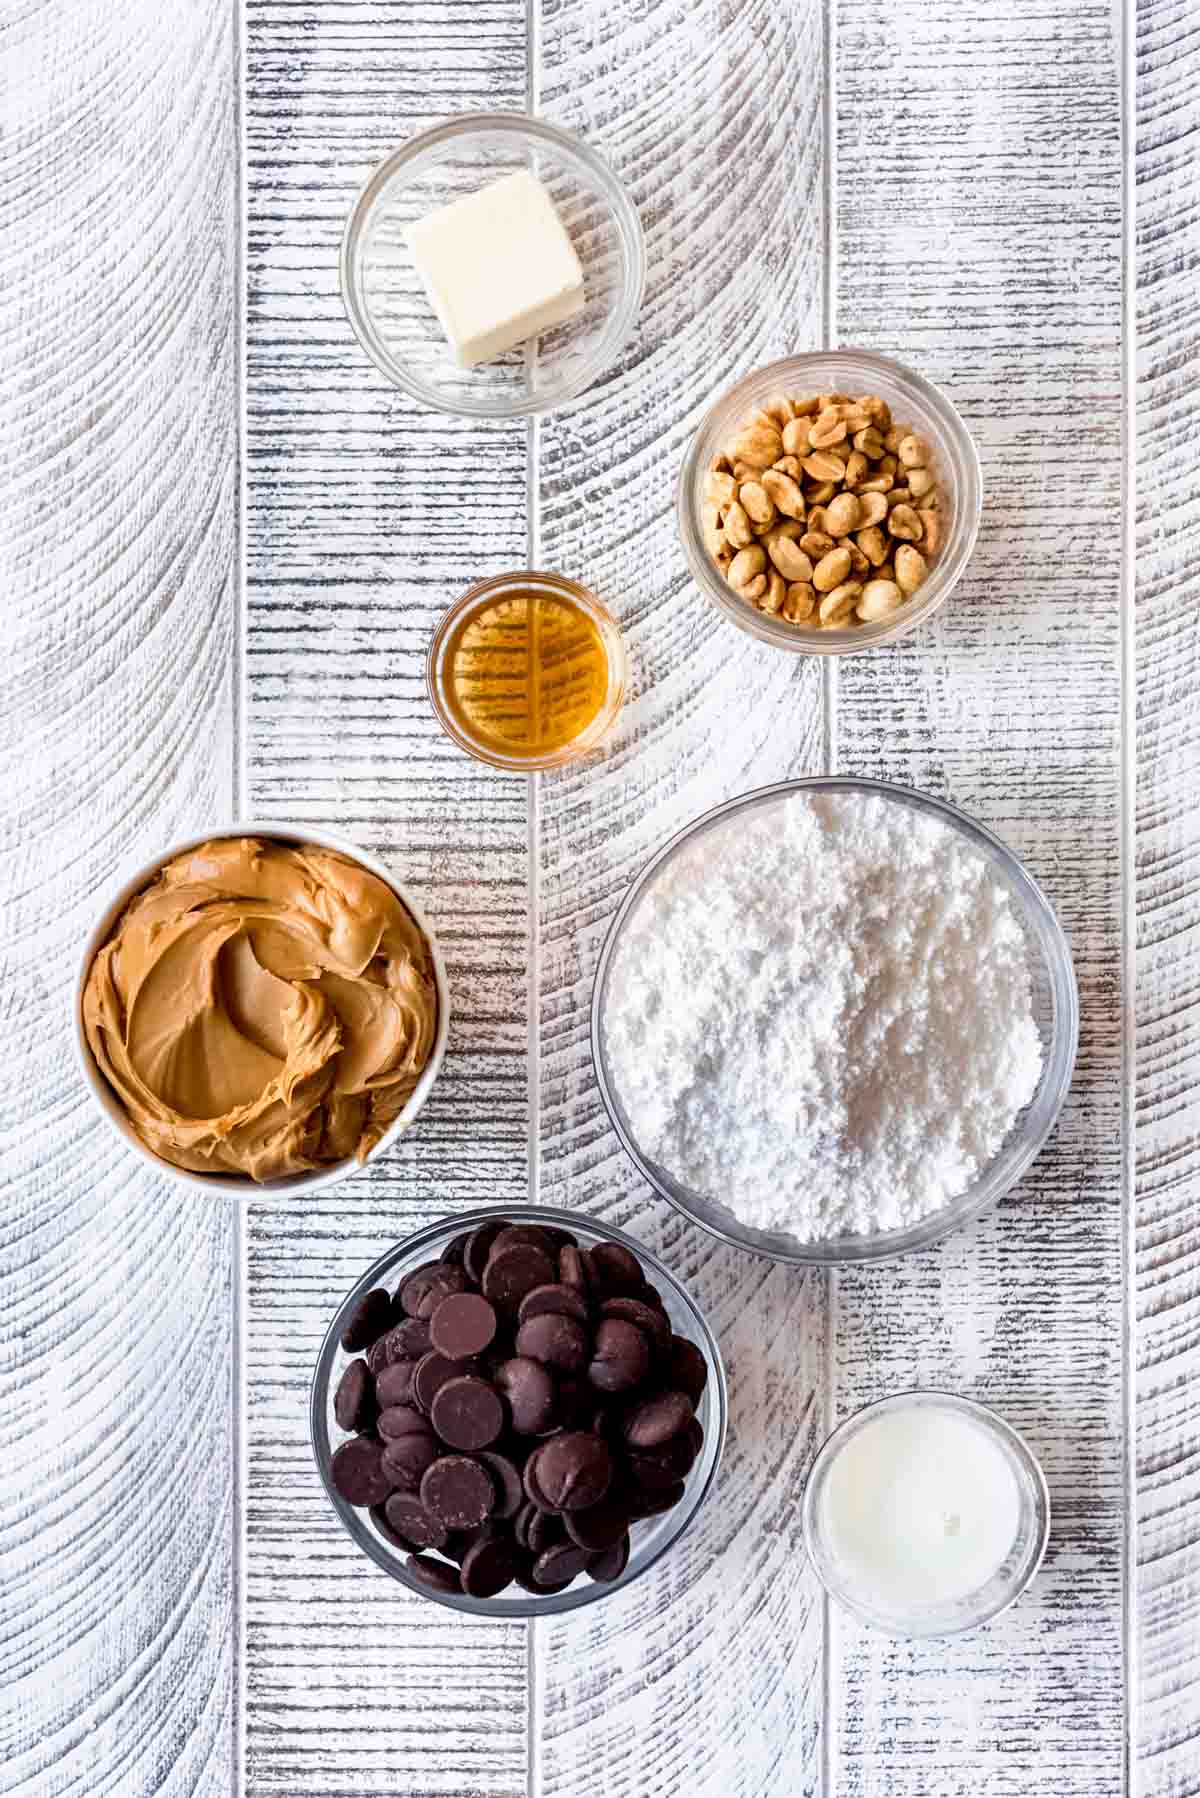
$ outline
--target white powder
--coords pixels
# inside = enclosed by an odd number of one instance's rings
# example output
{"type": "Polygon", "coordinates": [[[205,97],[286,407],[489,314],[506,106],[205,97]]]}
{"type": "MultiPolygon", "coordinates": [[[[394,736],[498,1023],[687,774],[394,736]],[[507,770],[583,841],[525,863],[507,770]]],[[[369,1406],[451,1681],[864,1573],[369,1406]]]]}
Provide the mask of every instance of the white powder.
{"type": "Polygon", "coordinates": [[[613,966],[602,1027],[614,1085],[642,1152],[696,1192],[724,1205],[750,1228],[784,1231],[804,1241],[905,1226],[947,1205],[990,1162],[1036,1088],[1042,1064],[1023,931],[1007,891],[979,854],[942,822],[880,797],[797,793],[735,817],[698,838],[654,881],[635,908],[613,966]]]}

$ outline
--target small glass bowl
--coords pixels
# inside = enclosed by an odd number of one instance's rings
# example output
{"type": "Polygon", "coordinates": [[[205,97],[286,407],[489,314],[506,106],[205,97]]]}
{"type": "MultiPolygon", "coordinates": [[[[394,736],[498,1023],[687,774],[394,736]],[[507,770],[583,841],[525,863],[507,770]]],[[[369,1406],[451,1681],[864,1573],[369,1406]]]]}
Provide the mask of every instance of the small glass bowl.
{"type": "Polygon", "coordinates": [[[340,258],[341,291],[350,321],[364,349],[386,377],[413,398],[438,411],[475,417],[508,418],[559,410],[582,394],[616,359],[637,321],[645,279],[644,240],[638,215],[623,186],[601,156],[571,133],[521,114],[475,113],[459,116],[415,137],[380,164],[363,187],[347,223],[340,258]],[[504,175],[528,168],[548,190],[584,268],[586,304],[582,313],[492,361],[467,370],[458,366],[403,238],[407,225],[504,175]]]}
{"type": "Polygon", "coordinates": [[[694,437],[682,465],[677,490],[677,519],[684,551],[693,576],[708,599],[738,627],[763,642],[792,653],[843,655],[881,646],[905,637],[939,610],[961,578],[976,542],[982,507],[982,478],[976,447],[960,415],[944,394],[921,376],[888,358],[858,349],[838,349],[785,358],[751,373],[728,390],[712,407],[694,437]],[[747,414],[784,392],[806,396],[822,392],[874,393],[888,401],[897,423],[907,423],[931,444],[948,530],[925,582],[914,598],[886,620],[840,629],[818,629],[758,611],[731,589],[705,547],[702,526],[705,481],[711,464],[747,414]]]}
{"type": "Polygon", "coordinates": [[[579,761],[597,746],[615,721],[623,702],[628,680],[628,662],[621,634],[609,612],[590,591],[562,575],[516,570],[477,583],[449,608],[435,631],[428,655],[427,680],[431,703],[445,733],[469,754],[495,767],[522,774],[579,761]],[[585,730],[557,749],[525,754],[505,754],[496,744],[472,736],[447,702],[447,675],[452,644],[473,615],[506,597],[530,594],[559,597],[578,606],[596,625],[608,662],[608,685],[601,707],[585,730]]]}
{"type": "Polygon", "coordinates": [[[996,1412],[977,1402],[948,1393],[928,1390],[896,1394],[860,1409],[839,1425],[821,1446],[810,1470],[802,1499],[802,1526],[807,1551],[816,1573],[831,1597],[865,1624],[894,1637],[932,1637],[964,1632],[981,1626],[1012,1605],[1031,1583],[1044,1557],[1050,1530],[1050,1498],[1043,1470],[1022,1436],[996,1412]],[[947,1410],[969,1419],[1000,1449],[1016,1481],[1019,1507],[1017,1533],[1006,1557],[988,1581],[964,1598],[925,1605],[902,1614],[873,1605],[870,1596],[852,1587],[834,1554],[826,1531],[822,1502],[831,1470],[848,1442],[881,1414],[914,1409],[947,1410]]]}
{"type": "Polygon", "coordinates": [[[600,1093],[621,1143],[645,1179],[680,1212],[731,1245],[784,1262],[821,1265],[881,1260],[924,1248],[989,1208],[1021,1178],[1052,1132],[1070,1085],[1078,1042],[1079,1012],[1076,981],[1067,940],[1047,898],[1010,849],[989,831],[947,802],[892,784],[856,777],[810,777],[758,789],[714,808],[670,838],[635,879],[612,922],[601,951],[593,989],[591,1028],[593,1059],[600,1093]],[[878,797],[942,821],[983,858],[1008,891],[1027,943],[1034,1017],[1043,1043],[1043,1065],[1038,1087],[994,1159],[957,1199],[910,1226],[807,1243],[783,1233],[754,1230],[741,1223],[729,1208],[688,1188],[641,1150],[614,1082],[605,1047],[604,1017],[615,954],[634,914],[679,854],[697,838],[728,824],[742,813],[775,802],[793,793],[844,793],[878,797]]]}
{"type": "Polygon", "coordinates": [[[715,1481],[726,1435],[728,1394],[720,1350],[702,1312],[677,1277],[641,1243],[617,1229],[580,1214],[554,1207],[495,1206],[439,1220],[398,1244],[366,1270],[339,1307],[320,1350],[311,1391],[310,1428],[316,1462],[330,1502],[352,1539],[377,1565],[411,1591],[456,1610],[503,1620],[558,1614],[592,1604],[625,1587],[651,1567],[679,1540],[696,1516],[715,1481]],[[619,1243],[636,1255],[660,1295],[675,1333],[691,1339],[703,1355],[709,1376],[695,1413],[704,1430],[704,1447],[686,1479],[684,1497],[671,1511],[632,1525],[632,1548],[626,1571],[614,1582],[596,1582],[581,1574],[567,1590],[540,1598],[515,1585],[492,1599],[432,1591],[408,1574],[405,1553],[379,1533],[369,1512],[352,1507],[335,1491],[329,1475],[332,1453],[348,1435],[336,1423],[332,1402],[342,1371],[352,1357],[341,1348],[340,1335],[353,1308],[366,1293],[379,1285],[394,1290],[407,1274],[426,1261],[439,1257],[455,1236],[501,1216],[517,1224],[549,1224],[571,1230],[585,1249],[603,1242],[619,1243]]]}

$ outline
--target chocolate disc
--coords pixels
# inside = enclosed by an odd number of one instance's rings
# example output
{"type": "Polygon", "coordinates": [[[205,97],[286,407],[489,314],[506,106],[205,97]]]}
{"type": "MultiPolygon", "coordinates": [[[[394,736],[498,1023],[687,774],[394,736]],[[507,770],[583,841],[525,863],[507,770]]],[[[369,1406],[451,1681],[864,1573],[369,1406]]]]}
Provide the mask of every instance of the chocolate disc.
{"type": "Polygon", "coordinates": [[[477,1458],[492,1476],[496,1494],[492,1515],[499,1519],[513,1519],[525,1500],[520,1468],[506,1455],[485,1450],[478,1453],[477,1458]]]}
{"type": "Polygon", "coordinates": [[[391,1296],[381,1287],[367,1292],[357,1303],[343,1328],[340,1339],[342,1348],[349,1353],[355,1353],[368,1347],[390,1326],[393,1314],[391,1296]]]}
{"type": "Polygon", "coordinates": [[[627,1463],[631,1477],[637,1486],[651,1491],[667,1489],[686,1477],[695,1459],[696,1453],[690,1433],[686,1429],[655,1448],[630,1453],[627,1463]]]}
{"type": "Polygon", "coordinates": [[[629,1494],[627,1499],[632,1519],[643,1519],[662,1514],[672,1509],[685,1496],[685,1486],[681,1480],[669,1487],[658,1491],[642,1490],[629,1494]]]}
{"type": "Polygon", "coordinates": [[[464,1249],[464,1267],[477,1286],[481,1284],[492,1244],[503,1229],[509,1227],[509,1220],[498,1218],[477,1227],[468,1237],[464,1249]]]}
{"type": "Polygon", "coordinates": [[[413,1376],[412,1390],[414,1400],[426,1413],[430,1412],[435,1398],[442,1385],[468,1371],[464,1365],[450,1360],[435,1350],[431,1350],[417,1363],[413,1376]]]}
{"type": "Polygon", "coordinates": [[[583,1253],[576,1245],[565,1245],[560,1252],[558,1259],[558,1268],[559,1282],[578,1291],[586,1297],[590,1291],[590,1282],[583,1253]]]}
{"type": "Polygon", "coordinates": [[[462,1266],[465,1249],[470,1233],[464,1232],[452,1239],[442,1253],[441,1260],[446,1263],[462,1266]]]}
{"type": "Polygon", "coordinates": [[[418,1362],[411,1359],[392,1361],[382,1368],[376,1377],[376,1398],[383,1409],[410,1404],[413,1393],[413,1384],[418,1362]]]}
{"type": "Polygon", "coordinates": [[[330,1464],[330,1477],[334,1488],[345,1501],[353,1506],[364,1507],[383,1503],[392,1491],[392,1483],[382,1465],[382,1449],[378,1440],[368,1436],[359,1436],[343,1442],[333,1454],[330,1464]]]}
{"type": "Polygon", "coordinates": [[[544,1250],[530,1243],[519,1243],[499,1253],[493,1252],[488,1261],[482,1283],[484,1296],[501,1312],[516,1313],[523,1298],[537,1286],[553,1282],[554,1267],[550,1257],[544,1250]]]}
{"type": "Polygon", "coordinates": [[[441,1548],[446,1540],[446,1530],[442,1521],[428,1510],[417,1495],[395,1491],[384,1503],[384,1513],[392,1528],[417,1548],[441,1548]]]}
{"type": "Polygon", "coordinates": [[[601,1319],[616,1318],[636,1326],[646,1338],[654,1356],[669,1353],[672,1336],[669,1320],[661,1310],[636,1298],[619,1297],[604,1300],[600,1309],[601,1319]]]}
{"type": "Polygon", "coordinates": [[[559,1313],[574,1317],[577,1321],[586,1326],[589,1321],[589,1309],[586,1301],[579,1289],[559,1282],[534,1288],[522,1299],[519,1309],[519,1319],[522,1324],[532,1317],[547,1313],[559,1313]]]}
{"type": "Polygon", "coordinates": [[[635,1325],[620,1318],[603,1318],[595,1333],[592,1356],[587,1369],[587,1377],[592,1386],[600,1391],[613,1394],[631,1391],[645,1378],[650,1366],[650,1350],[646,1336],[635,1325]]]}
{"type": "Polygon", "coordinates": [[[589,1552],[570,1542],[564,1542],[548,1548],[535,1560],[532,1571],[533,1580],[539,1587],[554,1586],[560,1589],[569,1583],[586,1568],[592,1558],[589,1552]]]}
{"type": "Polygon", "coordinates": [[[434,1313],[448,1296],[464,1292],[468,1289],[469,1281],[465,1270],[459,1266],[443,1262],[437,1275],[426,1284],[417,1302],[416,1316],[418,1320],[431,1321],[434,1313]]]}
{"type": "Polygon", "coordinates": [[[457,1570],[448,1564],[425,1555],[411,1555],[406,1565],[408,1572],[422,1584],[435,1591],[447,1593],[458,1593],[461,1589],[457,1570]]]}
{"type": "Polygon", "coordinates": [[[440,1387],[433,1399],[430,1415],[436,1433],[448,1447],[466,1451],[485,1448],[499,1436],[504,1425],[504,1408],[499,1392],[489,1383],[473,1375],[462,1375],[449,1380],[440,1387]]]}
{"type": "Polygon", "coordinates": [[[393,1358],[389,1352],[389,1342],[390,1332],[385,1332],[372,1343],[366,1354],[366,1364],[372,1375],[377,1376],[389,1363],[393,1358]]]}
{"type": "Polygon", "coordinates": [[[486,1469],[473,1460],[463,1455],[447,1455],[434,1462],[422,1478],[420,1492],[422,1502],[447,1528],[458,1529],[470,1528],[482,1522],[488,1516],[495,1498],[494,1484],[486,1469]]]}
{"type": "Polygon", "coordinates": [[[628,1531],[629,1513],[627,1507],[607,1499],[586,1510],[563,1513],[563,1522],[567,1535],[579,1546],[593,1553],[602,1551],[616,1545],[628,1531]]]}
{"type": "Polygon", "coordinates": [[[376,1413],[374,1382],[364,1360],[356,1359],[345,1366],[334,1396],[334,1417],[340,1428],[347,1431],[370,1428],[376,1413]]]}
{"type": "Polygon", "coordinates": [[[398,1404],[387,1408],[381,1414],[379,1424],[379,1434],[386,1439],[396,1440],[409,1435],[431,1435],[430,1423],[421,1411],[409,1404],[398,1404]]]}
{"type": "Polygon", "coordinates": [[[555,1513],[535,1509],[527,1531],[527,1542],[529,1550],[536,1555],[562,1539],[564,1532],[561,1518],[555,1513]]]}
{"type": "Polygon", "coordinates": [[[707,1363],[703,1354],[695,1344],[688,1339],[672,1334],[667,1365],[668,1377],[673,1388],[682,1391],[697,1405],[707,1383],[708,1374],[707,1363]]]}
{"type": "Polygon", "coordinates": [[[462,1590],[472,1596],[486,1598],[495,1596],[512,1582],[517,1567],[513,1545],[507,1537],[498,1535],[477,1541],[466,1553],[462,1561],[461,1576],[462,1590]]]}
{"type": "Polygon", "coordinates": [[[387,1333],[387,1353],[390,1361],[417,1360],[431,1348],[430,1327],[427,1319],[407,1316],[387,1333]]]}
{"type": "Polygon", "coordinates": [[[657,1393],[635,1405],[627,1412],[624,1423],[624,1436],[631,1447],[638,1449],[657,1447],[686,1427],[693,1413],[691,1400],[682,1391],[669,1390],[657,1393]]]}
{"type": "Polygon", "coordinates": [[[612,1477],[613,1463],[608,1447],[602,1438],[588,1431],[572,1431],[555,1435],[543,1443],[534,1456],[536,1487],[554,1510],[586,1509],[598,1503],[606,1494],[612,1477]]]}
{"type": "Polygon", "coordinates": [[[641,1266],[632,1252],[619,1243],[605,1241],[594,1245],[589,1251],[589,1261],[593,1284],[599,1287],[606,1296],[638,1296],[644,1287],[645,1281],[641,1266]]]}
{"type": "Polygon", "coordinates": [[[377,1530],[391,1545],[405,1552],[412,1552],[417,1546],[395,1530],[388,1521],[383,1504],[370,1507],[370,1515],[377,1530]]]}
{"type": "Polygon", "coordinates": [[[550,1427],[555,1411],[555,1387],[552,1377],[540,1363],[527,1357],[514,1357],[503,1363],[496,1371],[494,1384],[508,1401],[513,1430],[522,1435],[538,1435],[550,1427]]]}
{"type": "Polygon", "coordinates": [[[515,1246],[527,1245],[535,1247],[553,1259],[558,1254],[547,1232],[538,1225],[508,1224],[494,1239],[489,1252],[489,1259],[515,1246]]]}
{"type": "Polygon", "coordinates": [[[452,1360],[464,1360],[478,1355],[488,1348],[496,1334],[497,1319],[494,1307],[478,1293],[464,1291],[445,1297],[430,1317],[429,1324],[432,1348],[452,1360]]]}
{"type": "Polygon", "coordinates": [[[411,1434],[387,1442],[383,1450],[382,1465],[393,1484],[399,1491],[416,1492],[425,1473],[438,1458],[441,1450],[431,1431],[424,1434],[411,1434]]]}
{"type": "Polygon", "coordinates": [[[396,1293],[395,1300],[396,1306],[408,1317],[418,1316],[418,1306],[434,1280],[447,1271],[447,1265],[440,1261],[430,1261],[420,1266],[405,1277],[396,1293]]]}
{"type": "Polygon", "coordinates": [[[544,1365],[567,1374],[579,1372],[588,1363],[589,1339],[584,1327],[576,1318],[557,1312],[547,1312],[529,1317],[521,1324],[516,1337],[517,1354],[540,1362],[544,1365]]]}
{"type": "Polygon", "coordinates": [[[627,1533],[617,1544],[592,1557],[587,1566],[586,1571],[593,1580],[606,1583],[619,1578],[626,1570],[630,1554],[630,1540],[627,1533]]]}

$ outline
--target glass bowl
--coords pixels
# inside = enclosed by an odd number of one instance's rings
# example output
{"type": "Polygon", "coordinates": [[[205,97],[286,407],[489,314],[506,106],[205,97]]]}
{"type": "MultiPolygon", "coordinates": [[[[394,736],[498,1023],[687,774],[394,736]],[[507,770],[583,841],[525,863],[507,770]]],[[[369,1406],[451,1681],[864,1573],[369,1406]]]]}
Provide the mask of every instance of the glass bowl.
{"type": "Polygon", "coordinates": [[[411,1591],[460,1611],[504,1619],[553,1615],[591,1604],[625,1587],[656,1563],[687,1530],[713,1486],[724,1444],[727,1422],[727,1385],[719,1348],[702,1312],[677,1277],[642,1244],[621,1231],[574,1212],[552,1207],[495,1206],[442,1219],[392,1248],[367,1269],[338,1308],[320,1350],[311,1391],[310,1428],[316,1462],[330,1502],[352,1539],[377,1565],[411,1591]],[[490,1599],[432,1591],[407,1573],[405,1553],[380,1534],[369,1512],[350,1506],[333,1488],[329,1472],[332,1453],[348,1435],[336,1423],[332,1404],[339,1378],[351,1356],[341,1348],[339,1338],[352,1309],[365,1293],[380,1285],[394,1290],[421,1263],[438,1257],[455,1236],[500,1217],[517,1224],[548,1224],[570,1229],[584,1248],[603,1242],[619,1243],[635,1254],[659,1292],[675,1333],[691,1339],[703,1354],[709,1377],[695,1413],[704,1430],[704,1446],[686,1479],[684,1496],[670,1512],[632,1525],[632,1549],[626,1571],[613,1582],[596,1582],[581,1574],[566,1591],[541,1597],[514,1586],[490,1599]]]}
{"type": "Polygon", "coordinates": [[[591,1034],[594,1064],[601,1096],[622,1144],[646,1180],[681,1212],[729,1244],[791,1264],[822,1264],[873,1261],[923,1248],[990,1207],[1024,1174],[1052,1131],[1069,1088],[1078,1040],[1078,993],[1069,948],[1056,915],[1040,888],[1004,843],[952,805],[907,788],[854,777],[815,777],[776,784],[723,803],[681,830],[663,846],[635,880],[614,918],[601,951],[593,989],[591,1034]],[[742,1224],[727,1207],[688,1188],[641,1150],[614,1081],[606,1053],[604,1018],[614,957],[624,934],[658,878],[689,844],[743,814],[797,792],[873,795],[943,821],[989,863],[992,872],[1008,890],[1027,942],[1034,1015],[1043,1046],[1043,1065],[1037,1089],[989,1166],[952,1203],[912,1224],[887,1231],[804,1242],[784,1233],[754,1230],[742,1224]]]}
{"type": "Polygon", "coordinates": [[[368,179],[347,222],[340,257],[341,290],[350,322],[364,349],[385,376],[412,397],[437,411],[477,417],[508,418],[560,409],[583,393],[614,362],[638,318],[645,278],[644,242],[638,214],[618,178],[596,152],[572,134],[521,114],[475,113],[459,116],[415,137],[385,160],[368,179]],[[492,361],[467,370],[458,366],[403,239],[404,229],[421,217],[507,174],[529,169],[548,190],[580,258],[585,278],[585,308],[580,314],[492,361]]]}
{"type": "Polygon", "coordinates": [[[818,1452],[807,1479],[802,1502],[802,1525],[807,1552],[818,1576],[831,1597],[862,1622],[891,1636],[925,1637],[955,1634],[979,1627],[1009,1607],[1031,1583],[1043,1559],[1050,1529],[1050,1499],[1042,1468],[1021,1435],[996,1412],[976,1402],[940,1391],[916,1391],[887,1397],[856,1412],[835,1429],[818,1452]],[[999,1449],[1014,1476],[1018,1505],[1016,1532],[1008,1553],[989,1579],[964,1597],[905,1608],[883,1606],[855,1584],[851,1571],[838,1560],[827,1521],[825,1502],[830,1476],[843,1449],[864,1429],[883,1414],[916,1410],[948,1411],[970,1421],[999,1449]]]}
{"type": "Polygon", "coordinates": [[[963,420],[946,396],[921,376],[889,358],[854,348],[807,353],[779,360],[744,377],[716,401],[693,438],[681,467],[676,496],[678,528],[691,573],[708,599],[738,627],[763,642],[793,653],[836,655],[854,653],[893,642],[914,630],[939,610],[961,578],[976,542],[982,507],[982,479],[977,451],[963,420]],[[839,630],[790,623],[742,601],[725,580],[705,547],[701,522],[705,482],[711,463],[745,416],[781,393],[841,392],[878,394],[888,402],[898,423],[907,423],[932,446],[948,524],[946,539],[917,595],[887,619],[839,630]]]}
{"type": "Polygon", "coordinates": [[[433,709],[445,733],[466,752],[495,767],[520,773],[556,767],[581,759],[594,749],[611,728],[623,702],[628,680],[628,660],[621,635],[610,613],[589,590],[563,576],[529,571],[501,574],[476,584],[446,611],[431,640],[427,668],[427,683],[433,709]],[[447,701],[448,671],[454,647],[474,616],[510,595],[558,597],[579,607],[596,627],[607,659],[607,690],[598,712],[583,731],[557,749],[504,754],[497,742],[472,735],[447,701]]]}

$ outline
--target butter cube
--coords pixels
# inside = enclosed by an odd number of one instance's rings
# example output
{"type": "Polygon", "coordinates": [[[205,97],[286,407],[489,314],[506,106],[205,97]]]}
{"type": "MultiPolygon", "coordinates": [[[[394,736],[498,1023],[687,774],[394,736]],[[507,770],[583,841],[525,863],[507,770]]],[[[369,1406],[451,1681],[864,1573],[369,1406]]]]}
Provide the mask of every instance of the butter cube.
{"type": "Polygon", "coordinates": [[[529,171],[521,171],[502,178],[430,214],[408,227],[403,234],[459,365],[468,368],[488,360],[580,312],[584,305],[584,271],[546,188],[529,171]]]}

